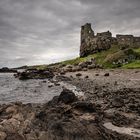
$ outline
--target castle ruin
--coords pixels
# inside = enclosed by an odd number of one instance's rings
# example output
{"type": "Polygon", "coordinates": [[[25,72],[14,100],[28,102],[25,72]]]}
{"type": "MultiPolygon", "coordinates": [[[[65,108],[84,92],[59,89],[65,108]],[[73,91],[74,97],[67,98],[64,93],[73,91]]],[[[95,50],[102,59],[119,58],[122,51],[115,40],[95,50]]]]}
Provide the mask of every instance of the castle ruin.
{"type": "Polygon", "coordinates": [[[113,44],[126,45],[131,47],[136,46],[140,47],[140,37],[135,37],[132,35],[116,35],[116,37],[112,37],[112,33],[109,31],[95,34],[91,27],[91,25],[90,23],[86,23],[85,25],[81,27],[81,40],[80,53],[80,57],[82,57],[86,56],[90,54],[95,54],[93,53],[99,52],[104,50],[108,50],[113,44]]]}

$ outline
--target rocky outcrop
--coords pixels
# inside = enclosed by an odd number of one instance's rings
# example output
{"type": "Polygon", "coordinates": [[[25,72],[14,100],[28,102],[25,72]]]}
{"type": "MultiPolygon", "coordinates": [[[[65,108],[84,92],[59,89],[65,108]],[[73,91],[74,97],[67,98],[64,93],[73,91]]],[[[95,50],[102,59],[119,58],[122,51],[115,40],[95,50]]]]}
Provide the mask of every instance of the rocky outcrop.
{"type": "Polygon", "coordinates": [[[49,70],[27,70],[23,72],[17,72],[19,73],[15,74],[15,77],[20,79],[21,80],[36,79],[52,79],[54,76],[54,74],[52,70],[48,69],[49,70]]]}
{"type": "MultiPolygon", "coordinates": [[[[37,104],[23,104],[19,102],[6,105],[0,105],[0,140],[94,140],[125,140],[123,139],[132,140],[138,140],[137,138],[126,135],[120,134],[107,129],[103,126],[103,122],[107,120],[112,120],[113,124],[121,126],[128,125],[132,122],[127,119],[123,115],[118,113],[114,114],[114,111],[112,114],[108,112],[104,112],[99,105],[85,99],[78,99],[76,95],[72,92],[66,89],[64,89],[60,95],[55,97],[49,102],[45,104],[41,105],[37,104]]],[[[111,105],[117,108],[120,108],[125,105],[124,101],[119,99],[115,97],[111,105]]],[[[139,108],[131,106],[133,111],[139,108]]],[[[107,98],[108,96],[102,98],[107,98]]]]}
{"type": "Polygon", "coordinates": [[[18,70],[7,68],[8,67],[4,67],[0,69],[0,73],[16,73],[17,71],[18,70]]]}
{"type": "Polygon", "coordinates": [[[46,104],[42,105],[34,105],[30,104],[24,105],[21,103],[17,103],[6,105],[0,106],[0,139],[3,140],[86,140],[92,140],[94,136],[96,140],[100,140],[104,137],[101,133],[101,129],[99,125],[98,124],[98,118],[99,116],[96,110],[96,106],[92,103],[87,102],[78,100],[74,93],[66,89],[64,89],[60,95],[61,96],[54,97],[53,100],[46,104]]]}

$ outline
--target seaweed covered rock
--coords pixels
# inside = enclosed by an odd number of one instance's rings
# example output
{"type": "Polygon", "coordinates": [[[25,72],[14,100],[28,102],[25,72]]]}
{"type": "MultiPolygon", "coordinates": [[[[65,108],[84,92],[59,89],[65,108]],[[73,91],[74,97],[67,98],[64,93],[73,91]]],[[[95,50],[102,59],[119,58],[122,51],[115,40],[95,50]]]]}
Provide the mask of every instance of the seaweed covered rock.
{"type": "Polygon", "coordinates": [[[28,70],[20,73],[18,73],[14,76],[18,78],[21,80],[36,79],[50,79],[54,77],[54,74],[52,70],[32,70],[30,71],[28,70]]]}

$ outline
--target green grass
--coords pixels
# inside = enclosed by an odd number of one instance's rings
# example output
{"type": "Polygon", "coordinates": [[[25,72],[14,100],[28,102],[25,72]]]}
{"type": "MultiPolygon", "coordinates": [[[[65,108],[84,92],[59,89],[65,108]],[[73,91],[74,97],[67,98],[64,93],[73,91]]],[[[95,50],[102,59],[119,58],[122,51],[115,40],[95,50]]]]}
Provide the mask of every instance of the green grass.
{"type": "MultiPolygon", "coordinates": [[[[86,57],[80,58],[80,57],[75,59],[69,60],[62,62],[61,63],[61,64],[68,65],[73,65],[77,64],[81,62],[84,62],[91,59],[91,58],[95,58],[97,63],[101,65],[105,68],[140,68],[140,60],[137,60],[133,62],[128,63],[130,64],[123,65],[117,64],[119,65],[113,65],[112,63],[106,62],[105,61],[105,60],[108,55],[112,55],[119,52],[120,51],[119,46],[115,45],[113,45],[109,50],[96,53],[97,54],[90,55],[86,57]]],[[[132,49],[135,50],[133,51],[139,54],[140,56],[140,48],[136,49],[132,49]]]]}
{"type": "Polygon", "coordinates": [[[40,70],[47,69],[48,65],[43,64],[45,65],[40,65],[28,66],[28,69],[36,69],[40,70]]]}
{"type": "Polygon", "coordinates": [[[140,60],[135,60],[137,61],[134,61],[130,63],[123,66],[122,67],[122,68],[133,69],[139,69],[140,67],[140,60]]]}
{"type": "Polygon", "coordinates": [[[139,54],[140,54],[140,48],[135,49],[133,50],[139,54]]]}

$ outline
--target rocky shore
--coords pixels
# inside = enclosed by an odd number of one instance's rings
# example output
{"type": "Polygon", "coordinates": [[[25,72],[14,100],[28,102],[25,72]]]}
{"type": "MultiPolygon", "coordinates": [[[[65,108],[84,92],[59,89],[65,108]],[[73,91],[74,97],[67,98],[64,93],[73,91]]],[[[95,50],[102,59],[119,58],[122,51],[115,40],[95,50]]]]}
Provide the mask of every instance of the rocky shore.
{"type": "Polygon", "coordinates": [[[72,91],[63,87],[63,91],[61,92],[59,96],[55,96],[52,100],[47,103],[39,104],[23,104],[19,102],[8,104],[4,104],[0,106],[0,140],[94,140],[140,140],[140,70],[118,70],[90,69],[85,70],[87,71],[63,72],[53,71],[53,75],[50,71],[46,73],[54,76],[48,78],[53,85],[61,85],[61,82],[70,84],[75,86],[83,92],[85,96],[78,96],[72,91]]]}
{"type": "Polygon", "coordinates": [[[5,67],[4,67],[0,69],[0,73],[17,73],[17,70],[16,69],[12,69],[5,67]]]}

